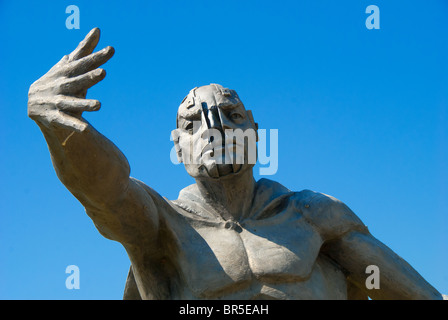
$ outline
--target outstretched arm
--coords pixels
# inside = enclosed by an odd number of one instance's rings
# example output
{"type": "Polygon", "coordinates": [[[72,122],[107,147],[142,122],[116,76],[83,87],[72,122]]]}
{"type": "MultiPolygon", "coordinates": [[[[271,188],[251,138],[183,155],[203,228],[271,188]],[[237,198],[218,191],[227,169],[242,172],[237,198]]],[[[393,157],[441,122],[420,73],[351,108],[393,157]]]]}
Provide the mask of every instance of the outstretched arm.
{"type": "Polygon", "coordinates": [[[323,252],[330,257],[345,270],[349,281],[362,291],[373,299],[442,299],[442,295],[433,287],[414,269],[405,261],[384,244],[371,235],[367,228],[348,206],[331,196],[306,190],[302,192],[298,202],[299,208],[316,227],[319,231],[324,241],[323,252]],[[367,289],[366,280],[370,274],[366,272],[367,267],[372,265],[378,267],[380,289],[367,289]]]}
{"type": "Polygon", "coordinates": [[[348,273],[348,279],[373,299],[386,299],[390,300],[407,299],[442,299],[442,295],[433,287],[414,269],[404,260],[385,245],[367,232],[352,231],[346,234],[340,239],[330,242],[326,250],[332,258],[336,260],[348,273]],[[366,280],[369,275],[366,270],[369,265],[378,266],[378,272],[379,288],[367,289],[366,280]]]}
{"type": "Polygon", "coordinates": [[[98,111],[101,103],[96,100],[86,99],[86,90],[105,78],[105,71],[99,67],[110,59],[114,53],[113,47],[107,47],[97,52],[92,53],[98,42],[100,33],[98,28],[92,30],[72,53],[63,57],[48,73],[32,84],[29,91],[28,114],[38,125],[43,133],[48,145],[55,170],[60,180],[83,205],[97,227],[104,236],[125,243],[133,243],[139,238],[140,232],[144,228],[148,235],[157,228],[157,213],[156,206],[157,196],[154,192],[154,198],[144,189],[142,185],[129,177],[130,170],[126,158],[116,146],[92,127],[82,116],[83,111],[98,111]]]}

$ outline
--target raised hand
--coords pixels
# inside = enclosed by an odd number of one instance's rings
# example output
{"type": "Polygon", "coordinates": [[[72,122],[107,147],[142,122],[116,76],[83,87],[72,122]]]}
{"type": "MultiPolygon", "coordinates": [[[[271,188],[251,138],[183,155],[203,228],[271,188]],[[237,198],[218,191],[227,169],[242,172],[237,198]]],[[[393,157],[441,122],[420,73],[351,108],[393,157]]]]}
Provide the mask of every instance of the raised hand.
{"type": "Polygon", "coordinates": [[[96,111],[100,109],[101,104],[98,100],[86,99],[87,89],[104,79],[106,72],[99,67],[108,61],[114,55],[114,49],[109,46],[97,52],[92,53],[98,43],[100,36],[100,30],[96,28],[89,32],[89,33],[73,52],[65,56],[43,76],[31,85],[28,97],[28,114],[30,118],[43,124],[48,127],[55,126],[64,128],[74,131],[81,132],[86,129],[87,124],[81,117],[83,111],[96,111]]]}

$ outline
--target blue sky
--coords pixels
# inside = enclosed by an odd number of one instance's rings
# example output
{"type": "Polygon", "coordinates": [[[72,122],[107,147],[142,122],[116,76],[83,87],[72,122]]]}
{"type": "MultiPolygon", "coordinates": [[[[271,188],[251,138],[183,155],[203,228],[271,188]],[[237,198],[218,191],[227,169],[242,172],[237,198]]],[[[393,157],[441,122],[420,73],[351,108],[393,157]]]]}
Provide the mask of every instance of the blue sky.
{"type": "MultiPolygon", "coordinates": [[[[88,92],[88,97],[102,101],[101,111],[84,116],[123,151],[131,166],[131,175],[143,181],[169,199],[177,198],[179,190],[193,182],[182,166],[172,164],[169,157],[171,148],[170,133],[174,128],[177,106],[192,87],[216,83],[235,89],[262,129],[279,129],[278,172],[269,178],[280,182],[292,190],[310,189],[332,195],[346,203],[368,226],[372,233],[407,261],[439,291],[448,294],[448,94],[447,33],[448,2],[443,0],[421,1],[150,1],[4,1],[0,2],[0,128],[1,172],[0,196],[0,299],[121,299],[129,263],[126,253],[119,243],[105,239],[98,232],[80,204],[56,178],[42,134],[26,113],[28,87],[64,55],[70,53],[93,27],[100,27],[102,34],[98,49],[112,44],[116,51],[115,55],[105,66],[107,78],[88,92]],[[367,5],[376,4],[380,10],[380,30],[368,30],[365,25],[367,5]],[[74,4],[80,8],[80,30],[67,30],[65,7],[74,4]],[[80,270],[80,290],[68,290],[65,286],[67,265],[77,265],[80,270]]],[[[261,179],[256,166],[255,177],[261,179]]]]}

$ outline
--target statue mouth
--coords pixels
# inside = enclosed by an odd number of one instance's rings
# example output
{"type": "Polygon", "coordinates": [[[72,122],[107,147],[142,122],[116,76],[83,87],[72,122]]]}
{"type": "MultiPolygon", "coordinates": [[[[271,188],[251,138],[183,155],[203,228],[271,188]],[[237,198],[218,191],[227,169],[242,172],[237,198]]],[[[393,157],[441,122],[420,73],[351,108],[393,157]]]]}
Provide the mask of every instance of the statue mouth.
{"type": "Polygon", "coordinates": [[[240,159],[241,162],[243,158],[237,158],[236,156],[241,157],[244,152],[245,148],[245,144],[237,140],[236,141],[232,138],[225,137],[225,139],[220,141],[216,141],[212,140],[207,143],[201,150],[202,156],[211,157],[221,157],[225,155],[227,156],[226,162],[223,163],[231,164],[231,159],[240,159]],[[233,153],[234,157],[230,158],[229,157],[233,153]]]}
{"type": "Polygon", "coordinates": [[[216,167],[218,172],[218,176],[214,178],[219,178],[231,175],[238,174],[240,171],[243,165],[241,164],[216,164],[216,167]]]}
{"type": "MultiPolygon", "coordinates": [[[[222,145],[218,146],[214,146],[210,144],[208,144],[203,148],[202,152],[202,156],[204,157],[208,157],[212,158],[216,156],[218,157],[220,156],[222,157],[226,155],[226,152],[230,152],[235,153],[238,151],[237,144],[233,143],[233,144],[222,145]]],[[[230,164],[230,162],[222,162],[225,164],[230,164]]]]}
{"type": "Polygon", "coordinates": [[[218,179],[227,176],[237,174],[242,170],[243,164],[233,163],[217,163],[215,160],[211,159],[209,160],[204,162],[201,166],[202,167],[206,170],[208,174],[211,178],[218,179]]]}

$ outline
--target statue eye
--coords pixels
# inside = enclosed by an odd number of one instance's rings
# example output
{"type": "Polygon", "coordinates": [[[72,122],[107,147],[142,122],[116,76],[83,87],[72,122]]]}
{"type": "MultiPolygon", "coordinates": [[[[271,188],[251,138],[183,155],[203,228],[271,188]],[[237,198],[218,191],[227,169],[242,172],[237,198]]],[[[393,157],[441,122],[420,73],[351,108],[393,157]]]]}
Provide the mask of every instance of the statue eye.
{"type": "Polygon", "coordinates": [[[243,118],[244,117],[240,114],[236,112],[234,114],[233,112],[230,116],[230,118],[234,121],[242,120],[243,118]]]}
{"type": "Polygon", "coordinates": [[[193,122],[189,122],[184,128],[185,130],[189,131],[190,134],[194,133],[193,132],[193,122]]]}

